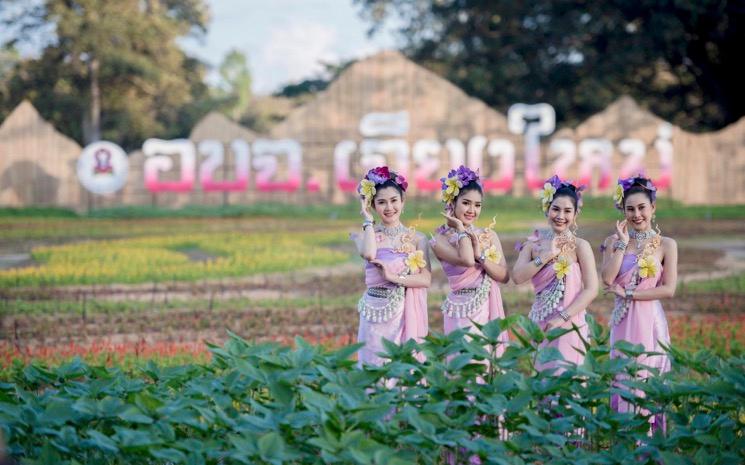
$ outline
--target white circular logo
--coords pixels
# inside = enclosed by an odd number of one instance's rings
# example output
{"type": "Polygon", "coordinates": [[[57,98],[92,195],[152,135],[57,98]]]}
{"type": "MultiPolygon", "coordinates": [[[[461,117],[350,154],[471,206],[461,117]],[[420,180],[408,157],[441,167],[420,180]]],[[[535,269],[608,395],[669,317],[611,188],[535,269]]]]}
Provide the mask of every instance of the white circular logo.
{"type": "Polygon", "coordinates": [[[97,141],[86,146],[79,158],[77,164],[77,175],[80,182],[87,190],[96,194],[110,194],[116,192],[126,184],[128,172],[128,161],[127,156],[123,149],[114,143],[103,141],[97,141]]]}

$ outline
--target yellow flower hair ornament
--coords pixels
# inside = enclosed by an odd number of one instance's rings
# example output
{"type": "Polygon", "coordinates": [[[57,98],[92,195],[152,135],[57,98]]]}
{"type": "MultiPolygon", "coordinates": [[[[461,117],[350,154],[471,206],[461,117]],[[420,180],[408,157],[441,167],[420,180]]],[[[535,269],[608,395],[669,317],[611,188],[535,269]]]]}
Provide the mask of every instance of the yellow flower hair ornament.
{"type": "Polygon", "coordinates": [[[583,202],[581,193],[585,188],[585,186],[580,186],[578,187],[568,181],[563,181],[556,175],[554,175],[545,182],[540,195],[541,199],[541,205],[542,211],[546,214],[557,191],[562,187],[568,187],[576,192],[577,200],[577,207],[581,208],[583,202]]]}
{"type": "Polygon", "coordinates": [[[481,185],[481,182],[478,173],[463,165],[461,165],[458,169],[450,171],[447,176],[440,179],[441,183],[442,199],[446,204],[451,204],[459,194],[461,188],[474,181],[481,185]]]}
{"type": "Polygon", "coordinates": [[[364,178],[360,183],[358,190],[359,194],[364,197],[369,207],[372,203],[372,199],[376,193],[375,183],[364,178]]]}
{"type": "Polygon", "coordinates": [[[382,184],[390,180],[395,183],[405,192],[408,186],[408,183],[404,177],[391,170],[386,166],[372,168],[360,182],[357,188],[357,192],[365,199],[368,205],[372,205],[372,199],[376,192],[376,185],[382,184]]]}

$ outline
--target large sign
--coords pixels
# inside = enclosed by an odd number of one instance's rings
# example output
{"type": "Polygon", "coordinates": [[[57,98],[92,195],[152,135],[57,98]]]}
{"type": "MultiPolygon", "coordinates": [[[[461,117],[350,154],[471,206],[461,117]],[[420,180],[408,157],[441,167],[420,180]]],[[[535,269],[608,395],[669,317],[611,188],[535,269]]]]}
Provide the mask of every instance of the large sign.
{"type": "MultiPolygon", "coordinates": [[[[509,132],[521,136],[521,150],[516,145],[514,136],[494,137],[475,134],[464,140],[457,138],[410,140],[410,114],[406,111],[365,114],[359,122],[359,137],[337,141],[328,155],[332,162],[323,167],[329,171],[331,179],[328,188],[352,194],[362,173],[375,166],[390,165],[413,182],[414,192],[426,194],[439,191],[439,179],[445,172],[462,164],[481,171],[484,178],[484,190],[489,193],[514,193],[517,157],[522,156],[524,186],[527,191],[539,191],[546,173],[567,177],[572,170],[578,183],[589,185],[590,191],[601,192],[609,190],[616,176],[626,177],[643,170],[651,152],[657,152],[659,177],[654,181],[661,189],[671,186],[673,161],[672,128],[668,123],[661,124],[651,145],[639,139],[624,138],[614,143],[606,138],[588,138],[577,141],[563,137],[554,138],[542,145],[541,138],[551,135],[555,129],[555,112],[549,104],[528,105],[515,103],[508,112],[509,132]],[[622,164],[612,164],[615,151],[621,155],[622,164]],[[541,169],[542,147],[546,150],[545,169],[541,169]]],[[[197,144],[187,139],[168,140],[148,139],[142,147],[145,158],[143,169],[144,185],[149,192],[244,192],[251,189],[261,192],[321,192],[321,182],[312,176],[304,177],[303,145],[295,139],[260,139],[253,140],[235,139],[226,144],[215,140],[203,140],[197,144]],[[224,172],[227,154],[232,156],[233,173],[218,180],[215,175],[219,170],[224,172]],[[175,159],[179,163],[176,174],[175,159]]],[[[109,142],[98,142],[85,148],[78,164],[78,178],[85,188],[96,194],[109,194],[122,188],[127,180],[126,157],[120,148],[109,142]]]]}

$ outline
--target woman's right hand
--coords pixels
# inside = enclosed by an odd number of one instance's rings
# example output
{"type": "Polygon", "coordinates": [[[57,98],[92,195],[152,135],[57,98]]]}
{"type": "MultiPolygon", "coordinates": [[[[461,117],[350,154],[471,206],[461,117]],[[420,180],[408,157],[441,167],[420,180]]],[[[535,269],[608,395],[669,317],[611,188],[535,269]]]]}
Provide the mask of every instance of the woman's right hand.
{"type": "Polygon", "coordinates": [[[370,211],[370,207],[367,202],[365,197],[363,195],[360,200],[361,210],[360,208],[360,213],[364,220],[369,221],[373,221],[373,217],[370,211]]]}
{"type": "Polygon", "coordinates": [[[545,261],[544,259],[544,263],[552,260],[557,257],[561,254],[561,249],[559,246],[559,237],[554,237],[548,245],[548,249],[547,251],[549,255],[545,261]]]}
{"type": "Polygon", "coordinates": [[[628,230],[628,224],[626,220],[621,221],[616,221],[616,234],[618,237],[618,239],[627,244],[629,243],[630,237],[628,230]]]}
{"type": "Polygon", "coordinates": [[[441,215],[446,218],[448,226],[454,229],[459,232],[464,232],[465,228],[461,220],[444,212],[441,212],[441,215]]]}

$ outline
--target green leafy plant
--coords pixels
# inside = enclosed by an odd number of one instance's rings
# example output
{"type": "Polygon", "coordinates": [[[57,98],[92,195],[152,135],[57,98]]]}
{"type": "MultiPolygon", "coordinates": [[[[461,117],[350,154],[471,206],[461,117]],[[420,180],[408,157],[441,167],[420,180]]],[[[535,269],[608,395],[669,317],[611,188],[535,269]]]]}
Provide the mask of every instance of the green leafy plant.
{"type": "Polygon", "coordinates": [[[640,464],[725,464],[742,462],[744,449],[745,368],[742,356],[722,358],[705,351],[690,353],[669,347],[673,370],[642,382],[634,375],[643,368],[634,357],[643,353],[642,347],[624,343],[615,347],[626,356],[611,359],[607,332],[588,317],[590,339],[579,349],[586,353],[583,365],[565,364],[559,372],[535,371],[535,362],[556,359],[557,353],[541,343],[561,336],[566,330],[543,331],[521,315],[481,326],[481,334],[432,334],[422,343],[386,344],[387,365],[358,369],[352,357],[359,345],[329,351],[298,338],[294,349],[274,344],[253,344],[233,334],[223,347],[211,345],[212,360],[209,364],[163,367],[151,362],[130,375],[118,369],[90,366],[76,360],[53,369],[38,365],[20,366],[0,388],[0,424],[11,454],[25,463],[92,464],[154,463],[195,464],[305,464],[342,463],[346,464],[465,463],[476,457],[487,464],[640,464]],[[610,394],[618,393],[638,406],[638,413],[618,413],[609,407],[610,394]],[[650,435],[648,416],[660,413],[667,415],[667,433],[650,435]],[[513,341],[499,358],[494,349],[501,331],[511,331],[513,341]],[[427,356],[423,363],[414,355],[417,351],[427,356]]]}

